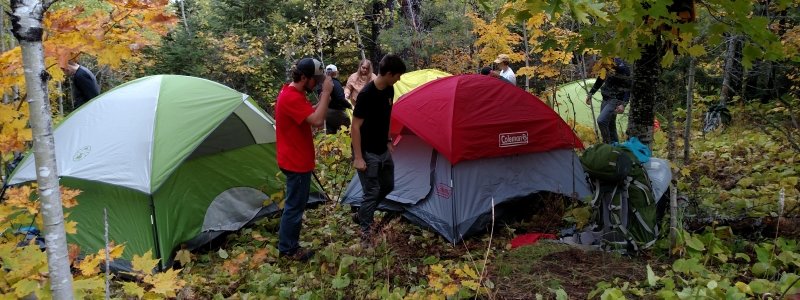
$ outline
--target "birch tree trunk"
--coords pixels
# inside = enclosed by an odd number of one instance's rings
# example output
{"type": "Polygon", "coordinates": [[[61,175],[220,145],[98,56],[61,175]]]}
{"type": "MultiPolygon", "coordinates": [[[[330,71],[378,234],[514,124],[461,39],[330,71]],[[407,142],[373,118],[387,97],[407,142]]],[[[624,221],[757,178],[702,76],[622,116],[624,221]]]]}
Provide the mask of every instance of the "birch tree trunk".
{"type": "Polygon", "coordinates": [[[12,33],[19,42],[21,47],[30,113],[30,119],[33,135],[33,147],[37,172],[38,193],[40,197],[48,262],[50,285],[54,299],[73,299],[72,277],[70,271],[62,206],[52,130],[52,120],[50,106],[47,96],[47,80],[51,79],[44,66],[44,57],[42,40],[43,32],[43,15],[53,1],[49,0],[11,0],[11,9],[12,33]]]}
{"type": "MultiPolygon", "coordinates": [[[[5,14],[4,12],[0,12],[0,53],[3,53],[7,51],[6,45],[5,34],[6,36],[5,18],[5,14]]],[[[4,87],[0,92],[1,94],[2,92],[2,104],[6,104],[10,102],[10,98],[8,94],[6,92],[4,87]]]]}
{"type": "Polygon", "coordinates": [[[185,8],[185,0],[180,0],[180,6],[182,19],[185,29],[188,34],[192,34],[191,33],[187,19],[185,8]]]}
{"type": "Polygon", "coordinates": [[[695,66],[695,59],[691,56],[687,72],[687,84],[686,89],[687,93],[686,98],[686,115],[684,135],[684,147],[683,160],[685,166],[690,162],[690,153],[691,131],[692,125],[693,93],[694,88],[695,66]]]}

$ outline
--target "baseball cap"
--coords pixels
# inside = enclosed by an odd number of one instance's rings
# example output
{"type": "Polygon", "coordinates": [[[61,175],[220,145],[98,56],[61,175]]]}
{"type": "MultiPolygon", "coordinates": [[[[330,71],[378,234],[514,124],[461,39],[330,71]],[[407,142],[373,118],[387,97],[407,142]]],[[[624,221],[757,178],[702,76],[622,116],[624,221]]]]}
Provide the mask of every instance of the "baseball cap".
{"type": "Polygon", "coordinates": [[[499,54],[494,62],[495,63],[499,63],[504,62],[508,63],[510,60],[508,55],[504,54],[499,54]]]}
{"type": "Polygon", "coordinates": [[[327,71],[334,72],[338,72],[338,68],[334,65],[332,64],[330,64],[326,66],[325,70],[327,71]]]}
{"type": "Polygon", "coordinates": [[[316,59],[310,58],[303,58],[297,62],[296,66],[297,70],[301,72],[304,75],[309,78],[316,77],[317,80],[320,81],[324,79],[324,72],[322,68],[322,63],[316,59]]]}

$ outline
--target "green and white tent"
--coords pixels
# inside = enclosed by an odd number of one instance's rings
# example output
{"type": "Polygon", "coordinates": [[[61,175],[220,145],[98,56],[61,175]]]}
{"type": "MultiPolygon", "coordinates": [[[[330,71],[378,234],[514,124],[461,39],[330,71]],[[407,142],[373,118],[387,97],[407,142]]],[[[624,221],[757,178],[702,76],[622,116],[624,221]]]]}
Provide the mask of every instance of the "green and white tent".
{"type": "MultiPolygon", "coordinates": [[[[578,80],[564,84],[558,87],[556,95],[556,102],[554,109],[567,123],[574,127],[576,123],[593,129],[595,127],[592,115],[593,113],[591,107],[584,102],[596,79],[591,78],[584,80],[578,80]]],[[[628,117],[628,106],[626,106],[626,112],[622,114],[617,115],[616,122],[616,127],[619,135],[622,136],[627,127],[628,117]]],[[[595,118],[599,115],[602,97],[599,91],[593,97],[594,112],[595,118]]]]}
{"type": "MultiPolygon", "coordinates": [[[[237,230],[259,216],[279,210],[278,205],[269,201],[270,196],[283,190],[283,184],[275,158],[275,137],[274,120],[246,95],[215,82],[198,78],[173,75],[157,75],[134,80],[98,96],[71,114],[54,131],[58,172],[62,185],[81,190],[77,206],[67,211],[70,219],[78,223],[78,233],[67,237],[81,247],[82,253],[92,253],[104,247],[103,210],[108,209],[109,240],[127,245],[122,258],[129,260],[150,250],[161,259],[164,267],[181,244],[191,248],[209,241],[222,232],[237,230]]],[[[32,152],[11,175],[10,184],[19,184],[36,180],[34,158],[32,152]]]]}

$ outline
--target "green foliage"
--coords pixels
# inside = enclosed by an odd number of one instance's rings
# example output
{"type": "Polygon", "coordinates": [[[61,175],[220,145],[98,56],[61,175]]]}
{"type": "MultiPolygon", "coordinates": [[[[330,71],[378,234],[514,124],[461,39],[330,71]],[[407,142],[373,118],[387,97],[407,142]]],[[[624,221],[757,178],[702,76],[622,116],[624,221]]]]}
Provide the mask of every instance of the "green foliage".
{"type": "MultiPolygon", "coordinates": [[[[677,175],[679,192],[695,199],[702,208],[694,213],[716,217],[748,216],[752,217],[775,216],[779,213],[779,194],[783,189],[785,200],[784,211],[793,216],[797,214],[798,200],[800,193],[800,184],[798,186],[800,153],[793,149],[788,140],[781,136],[777,128],[770,128],[766,124],[761,129],[736,127],[720,132],[713,132],[701,139],[699,134],[694,134],[692,148],[693,152],[692,163],[682,168],[677,175]]],[[[731,107],[734,117],[734,126],[739,126],[748,120],[742,119],[748,114],[758,116],[754,121],[765,120],[771,118],[787,120],[785,105],[778,103],[765,105],[757,104],[741,107],[731,107]],[[769,114],[761,115],[760,111],[769,111],[769,114]]],[[[702,126],[702,114],[697,114],[693,123],[702,126]]],[[[789,127],[780,130],[798,131],[789,127]]],[[[695,110],[705,111],[701,105],[695,110]]],[[[662,152],[655,155],[667,156],[662,152]]]]}
{"type": "Polygon", "coordinates": [[[245,229],[231,236],[221,250],[197,254],[196,258],[184,266],[183,278],[188,286],[181,295],[190,298],[204,298],[252,295],[281,298],[332,299],[416,299],[448,295],[454,299],[465,299],[487,294],[494,284],[485,278],[481,282],[480,265],[468,260],[467,256],[477,257],[484,248],[472,246],[467,250],[447,246],[447,242],[427,231],[395,221],[388,222],[380,231],[379,239],[373,248],[363,248],[359,242],[359,228],[350,219],[349,208],[339,205],[325,205],[306,212],[300,246],[317,250],[315,256],[307,263],[289,261],[278,257],[277,244],[278,217],[261,220],[252,228],[245,229]],[[224,250],[228,255],[223,258],[217,254],[224,250]]]}
{"type": "MultiPolygon", "coordinates": [[[[688,297],[733,298],[758,297],[774,297],[788,291],[790,295],[800,291],[800,286],[790,287],[800,269],[798,249],[796,241],[779,238],[771,242],[753,243],[741,240],[731,234],[730,227],[708,227],[702,234],[692,234],[684,231],[681,235],[681,243],[675,251],[683,253],[684,258],[679,258],[670,266],[661,266],[660,270],[654,270],[648,265],[648,274],[646,282],[619,282],[598,284],[598,288],[594,294],[616,285],[619,291],[628,294],[644,293],[657,295],[662,298],[671,299],[684,299],[688,297]]],[[[616,292],[615,297],[621,296],[616,292]]]]}
{"type": "Polygon", "coordinates": [[[335,201],[339,201],[347,186],[355,173],[352,167],[351,160],[351,142],[349,130],[341,130],[335,134],[326,134],[322,133],[317,135],[315,141],[317,148],[316,162],[317,166],[316,171],[323,187],[335,201]]]}
{"type": "Polygon", "coordinates": [[[395,18],[393,26],[383,31],[379,37],[380,46],[389,52],[404,54],[411,69],[436,68],[454,74],[474,72],[473,68],[475,61],[468,55],[470,47],[474,41],[474,37],[471,33],[473,24],[465,17],[464,4],[459,2],[451,1],[421,1],[420,13],[417,26],[413,26],[406,18],[398,14],[395,18]]]}
{"type": "MultiPolygon", "coordinates": [[[[25,244],[25,235],[15,232],[24,227],[35,225],[42,229],[38,198],[31,195],[31,186],[10,188],[5,198],[0,203],[0,263],[0,299],[17,299],[29,297],[51,299],[47,254],[40,248],[35,239],[28,240],[25,244]]],[[[177,292],[184,284],[178,277],[180,270],[168,270],[164,273],[152,274],[152,270],[159,262],[148,253],[143,257],[135,256],[133,260],[134,273],[129,274],[138,280],[134,282],[119,282],[113,275],[110,279],[115,287],[113,294],[135,295],[153,299],[160,298],[175,297],[177,292]]],[[[105,249],[101,249],[96,253],[82,253],[78,246],[70,244],[67,258],[73,272],[73,288],[75,297],[81,299],[102,299],[105,293],[105,274],[100,272],[100,266],[106,259],[105,249]]],[[[74,199],[80,192],[62,187],[62,199],[64,207],[74,207],[78,202],[74,199]]],[[[109,262],[122,256],[125,246],[112,243],[109,247],[109,262]]],[[[68,234],[74,234],[76,223],[72,221],[65,221],[65,228],[68,234]]]]}

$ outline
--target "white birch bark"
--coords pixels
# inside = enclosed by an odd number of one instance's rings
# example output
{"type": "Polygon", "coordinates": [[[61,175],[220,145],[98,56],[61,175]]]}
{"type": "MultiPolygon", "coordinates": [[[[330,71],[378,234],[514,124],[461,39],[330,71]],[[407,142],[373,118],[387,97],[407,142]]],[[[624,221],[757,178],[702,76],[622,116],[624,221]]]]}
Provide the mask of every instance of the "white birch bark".
{"type": "Polygon", "coordinates": [[[38,193],[41,201],[41,214],[43,218],[45,239],[52,295],[54,299],[73,299],[72,278],[69,263],[63,212],[56,165],[51,111],[48,99],[47,82],[50,78],[44,67],[44,56],[42,40],[43,32],[43,15],[53,0],[11,0],[11,10],[12,32],[21,46],[24,70],[30,113],[30,122],[33,134],[33,147],[37,172],[38,193]]]}

